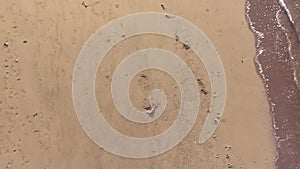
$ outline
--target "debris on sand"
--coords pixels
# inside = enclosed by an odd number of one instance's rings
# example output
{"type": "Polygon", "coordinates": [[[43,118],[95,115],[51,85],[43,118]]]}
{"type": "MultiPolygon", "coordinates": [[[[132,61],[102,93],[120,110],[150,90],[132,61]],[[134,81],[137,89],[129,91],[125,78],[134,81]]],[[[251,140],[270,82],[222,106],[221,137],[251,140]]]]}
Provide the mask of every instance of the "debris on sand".
{"type": "Polygon", "coordinates": [[[212,137],[213,139],[217,141],[217,135],[214,134],[212,137]]]}
{"type": "Polygon", "coordinates": [[[9,46],[7,42],[6,42],[3,44],[3,48],[7,48],[9,46]]]}
{"type": "Polygon", "coordinates": [[[177,35],[175,35],[175,40],[178,41],[179,41],[179,36],[177,35]]]}
{"type": "Polygon", "coordinates": [[[140,74],[140,77],[144,78],[148,77],[144,74],[140,74]]]}
{"type": "Polygon", "coordinates": [[[151,106],[148,106],[143,109],[147,110],[151,110],[151,106]]]}
{"type": "Polygon", "coordinates": [[[205,95],[209,94],[207,93],[209,92],[204,89],[199,90],[202,92],[200,93],[203,93],[205,95]]]}
{"type": "Polygon", "coordinates": [[[186,44],[182,43],[183,45],[183,47],[185,50],[189,50],[190,48],[190,46],[186,44]]]}
{"type": "Polygon", "coordinates": [[[155,106],[148,106],[143,109],[145,109],[147,114],[152,118],[153,118],[155,114],[155,110],[156,110],[158,106],[154,105],[155,106]]]}
{"type": "Polygon", "coordinates": [[[168,19],[175,18],[174,16],[166,15],[164,16],[168,19]]]}
{"type": "Polygon", "coordinates": [[[152,118],[153,118],[155,113],[154,109],[153,111],[151,111],[150,113],[146,113],[152,118]]]}
{"type": "Polygon", "coordinates": [[[233,168],[233,165],[231,163],[227,163],[227,167],[229,168],[233,168]]]}
{"type": "Polygon", "coordinates": [[[232,146],[228,145],[227,145],[223,148],[227,151],[230,151],[232,148],[232,146]]]}
{"type": "Polygon", "coordinates": [[[166,9],[163,3],[161,3],[161,6],[162,10],[166,10],[166,9]]]}
{"type": "Polygon", "coordinates": [[[201,79],[197,79],[197,81],[200,86],[204,86],[203,81],[202,83],[201,79]]]}
{"type": "Polygon", "coordinates": [[[86,8],[90,6],[86,4],[84,0],[82,3],[82,7],[83,6],[86,8]]]}

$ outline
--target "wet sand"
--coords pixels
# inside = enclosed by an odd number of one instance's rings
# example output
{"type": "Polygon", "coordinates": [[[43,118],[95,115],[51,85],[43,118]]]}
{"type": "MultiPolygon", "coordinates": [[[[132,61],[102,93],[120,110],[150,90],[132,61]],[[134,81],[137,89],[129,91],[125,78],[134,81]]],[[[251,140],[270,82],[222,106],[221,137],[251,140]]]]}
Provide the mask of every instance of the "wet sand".
{"type": "Polygon", "coordinates": [[[271,118],[267,99],[262,81],[257,74],[253,60],[256,52],[254,36],[249,29],[245,14],[245,1],[236,0],[230,1],[152,1],[148,3],[141,1],[83,1],[71,0],[35,1],[21,0],[7,1],[1,0],[0,13],[0,41],[3,45],[0,51],[1,58],[0,76],[1,74],[0,88],[2,92],[0,96],[0,168],[15,168],[36,169],[40,168],[55,169],[73,169],[90,168],[115,169],[120,168],[187,169],[210,168],[222,169],[227,168],[251,168],[267,169],[274,168],[275,150],[271,118]],[[169,50],[180,56],[195,73],[196,78],[200,79],[198,88],[203,90],[200,96],[201,103],[198,118],[192,130],[182,142],[174,148],[163,154],[152,158],[140,159],[132,159],[120,157],[112,154],[99,147],[88,137],[81,127],[76,116],[72,100],[72,77],[75,63],[81,48],[89,37],[102,26],[115,19],[130,14],[147,11],[158,12],[165,12],[177,15],[190,21],[202,30],[209,38],[217,49],[225,69],[228,91],[225,110],[221,122],[214,135],[204,144],[197,143],[202,125],[209,107],[210,89],[206,70],[191,50],[186,50],[183,45],[174,40],[161,36],[139,36],[125,40],[118,44],[108,53],[98,71],[96,82],[97,102],[104,111],[103,115],[116,130],[128,135],[138,137],[146,137],[159,133],[169,126],[175,120],[174,114],[178,113],[178,103],[180,99],[174,80],[163,72],[152,70],[142,72],[134,78],[130,87],[130,96],[136,108],[142,110],[150,104],[144,99],[152,88],[157,87],[162,88],[172,100],[159,120],[144,126],[126,121],[115,109],[113,105],[109,88],[112,75],[119,62],[129,54],[137,50],[150,47],[156,47],[169,50]]]}
{"type": "Polygon", "coordinates": [[[257,52],[256,61],[256,67],[265,85],[271,108],[271,113],[273,117],[273,125],[275,133],[277,151],[276,166],[280,169],[293,169],[300,168],[300,122],[300,90],[299,86],[300,66],[300,44],[298,40],[299,25],[299,12],[296,8],[296,1],[290,0],[286,2],[284,1],[247,1],[248,16],[250,20],[250,25],[256,37],[257,52]]]}

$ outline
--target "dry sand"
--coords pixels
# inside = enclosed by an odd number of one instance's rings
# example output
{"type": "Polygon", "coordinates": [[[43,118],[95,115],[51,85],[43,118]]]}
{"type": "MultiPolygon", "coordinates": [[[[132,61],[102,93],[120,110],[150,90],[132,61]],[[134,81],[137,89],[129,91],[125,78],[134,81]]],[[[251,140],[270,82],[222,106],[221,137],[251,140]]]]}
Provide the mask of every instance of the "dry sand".
{"type": "MultiPolygon", "coordinates": [[[[250,169],[254,168],[265,169],[274,168],[274,160],[275,156],[271,118],[263,85],[256,72],[253,60],[255,53],[255,45],[254,38],[248,27],[245,16],[245,2],[237,0],[229,1],[155,1],[148,2],[140,1],[85,1],[84,6],[81,1],[40,1],[32,1],[22,0],[8,1],[1,0],[0,11],[0,42],[8,44],[1,49],[1,73],[0,89],[2,93],[0,100],[0,168],[27,168],[68,169],[93,168],[112,169],[122,168],[185,169],[212,168],[221,169],[230,167],[250,169]],[[225,112],[213,138],[202,144],[196,144],[210,101],[210,94],[201,94],[201,108],[197,121],[189,135],[178,145],[171,150],[159,156],[146,159],[131,159],[119,157],[107,152],[92,142],[82,129],[77,119],[72,100],[72,77],[74,65],[80,50],[84,43],[94,32],[113,19],[134,13],[147,11],[160,12],[167,12],[184,18],[190,21],[202,30],[210,39],[218,51],[225,68],[228,90],[225,112]],[[163,2],[165,10],[160,6],[163,2]]],[[[128,122],[118,114],[114,107],[109,90],[112,73],[122,58],[139,49],[151,47],[157,47],[169,50],[179,55],[190,67],[194,71],[197,78],[202,79],[199,88],[210,91],[208,77],[203,65],[191,51],[183,49],[180,43],[162,36],[147,35],[130,38],[115,46],[106,56],[98,71],[96,82],[96,89],[98,104],[105,111],[104,115],[113,127],[124,134],[137,137],[145,137],[159,133],[169,126],[174,119],[180,97],[174,80],[161,71],[152,70],[142,72],[147,78],[136,76],[130,87],[130,95],[134,105],[141,110],[148,104],[146,99],[150,90],[155,87],[162,88],[173,101],[169,101],[165,112],[160,119],[149,124],[143,125],[128,122]]]]}

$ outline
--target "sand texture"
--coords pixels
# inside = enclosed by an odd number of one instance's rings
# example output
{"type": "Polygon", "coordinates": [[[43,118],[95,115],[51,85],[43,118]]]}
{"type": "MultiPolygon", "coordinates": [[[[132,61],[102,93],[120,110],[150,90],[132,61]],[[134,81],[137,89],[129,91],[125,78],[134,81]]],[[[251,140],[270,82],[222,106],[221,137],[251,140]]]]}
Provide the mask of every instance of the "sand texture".
{"type": "Polygon", "coordinates": [[[141,1],[137,0],[109,1],[46,0],[18,0],[8,1],[0,0],[0,41],[3,45],[0,51],[1,64],[0,69],[0,145],[0,169],[38,169],[42,168],[49,169],[120,169],[134,168],[169,169],[196,169],[203,168],[211,169],[238,168],[251,169],[255,168],[264,169],[274,168],[275,148],[271,116],[269,112],[269,107],[263,84],[255,69],[254,59],[256,55],[254,34],[250,31],[245,15],[245,1],[236,0],[228,1],[207,0],[173,1],[141,1]],[[129,97],[137,110],[144,111],[149,105],[148,95],[152,89],[159,88],[165,92],[168,102],[165,108],[165,112],[156,120],[147,124],[140,124],[129,121],[119,114],[114,105],[110,89],[114,71],[124,58],[136,51],[148,48],[158,48],[167,50],[179,56],[189,67],[198,81],[197,86],[200,92],[200,104],[198,116],[192,130],[179,144],[169,151],[158,156],[140,159],[124,158],[110,153],[101,148],[90,139],[81,127],[76,115],[72,98],[72,80],[75,63],[81,49],[90,36],[104,25],[117,18],[140,12],[164,12],[181,17],[191,22],[205,33],[216,49],[223,64],[226,76],[227,86],[227,98],[224,112],[219,125],[212,137],[206,143],[198,144],[199,135],[209,110],[212,94],[208,73],[203,64],[193,51],[174,39],[159,35],[140,35],[123,40],[112,48],[103,59],[98,69],[95,84],[95,89],[98,106],[103,110],[102,114],[108,122],[115,130],[132,137],[147,137],[155,135],[164,131],[173,123],[179,112],[181,95],[175,80],[166,73],[158,69],[143,70],[134,77],[129,87],[129,97]]]}

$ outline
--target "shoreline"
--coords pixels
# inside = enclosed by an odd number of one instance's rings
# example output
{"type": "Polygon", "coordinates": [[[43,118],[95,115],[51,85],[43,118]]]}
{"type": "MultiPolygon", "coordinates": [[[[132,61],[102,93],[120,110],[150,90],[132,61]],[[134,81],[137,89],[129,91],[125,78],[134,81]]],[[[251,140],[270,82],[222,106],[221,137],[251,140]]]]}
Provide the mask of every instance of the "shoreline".
{"type": "Polygon", "coordinates": [[[277,152],[277,156],[275,160],[276,166],[279,169],[291,169],[300,168],[300,163],[296,161],[300,156],[299,135],[295,134],[295,133],[299,132],[300,124],[296,121],[300,119],[299,111],[300,109],[300,94],[298,80],[299,73],[298,73],[300,57],[299,58],[300,51],[299,49],[300,45],[295,30],[291,24],[294,24],[292,12],[287,8],[288,4],[281,0],[277,1],[251,1],[247,0],[246,4],[247,12],[247,16],[249,19],[249,25],[256,37],[256,42],[257,54],[255,60],[257,71],[263,82],[267,93],[270,106],[270,110],[273,120],[273,126],[277,152]]]}

